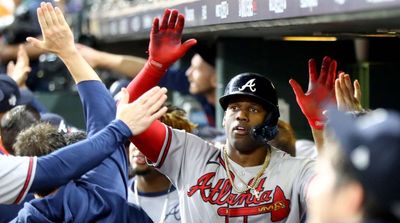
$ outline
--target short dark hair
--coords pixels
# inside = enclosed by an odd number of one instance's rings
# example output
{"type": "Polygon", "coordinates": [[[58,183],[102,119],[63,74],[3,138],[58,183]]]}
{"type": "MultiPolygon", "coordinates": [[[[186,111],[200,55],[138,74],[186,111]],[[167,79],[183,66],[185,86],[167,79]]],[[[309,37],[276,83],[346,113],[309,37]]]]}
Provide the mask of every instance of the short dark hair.
{"type": "Polygon", "coordinates": [[[66,142],[67,145],[70,145],[83,140],[87,138],[87,136],[86,132],[79,130],[78,131],[72,132],[64,133],[64,135],[66,142]]]}
{"type": "Polygon", "coordinates": [[[13,108],[9,111],[5,113],[1,120],[0,132],[4,148],[11,154],[15,154],[14,148],[13,148],[16,138],[21,131],[29,127],[34,124],[38,123],[40,119],[40,114],[36,109],[31,106],[27,105],[20,105],[13,108]]]}
{"type": "MultiPolygon", "coordinates": [[[[63,133],[59,132],[57,128],[50,124],[45,122],[41,122],[26,129],[19,134],[14,145],[16,155],[23,156],[41,156],[46,155],[58,149],[66,146],[67,144],[63,133]]],[[[51,189],[38,191],[35,193],[42,197],[46,196],[55,190],[55,188],[51,189]]]]}
{"type": "Polygon", "coordinates": [[[168,108],[166,114],[160,117],[160,121],[165,124],[172,127],[173,128],[183,130],[190,133],[197,127],[194,123],[190,122],[187,118],[186,112],[182,109],[176,106],[170,104],[166,104],[167,108],[168,108]]]}
{"type": "Polygon", "coordinates": [[[67,145],[66,141],[64,137],[63,133],[58,132],[57,128],[52,125],[48,123],[39,123],[28,128],[23,131],[17,136],[16,141],[14,145],[16,155],[23,156],[41,156],[46,155],[58,149],[67,145]]]}

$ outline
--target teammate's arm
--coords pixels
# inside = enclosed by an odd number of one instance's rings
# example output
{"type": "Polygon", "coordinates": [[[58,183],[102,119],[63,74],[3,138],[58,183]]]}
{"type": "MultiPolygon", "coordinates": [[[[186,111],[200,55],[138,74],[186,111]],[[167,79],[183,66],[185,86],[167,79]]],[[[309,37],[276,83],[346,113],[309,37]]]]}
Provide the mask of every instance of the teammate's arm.
{"type": "Polygon", "coordinates": [[[51,3],[41,3],[41,5],[37,10],[37,15],[42,32],[43,41],[30,37],[27,40],[37,47],[49,52],[55,53],[63,60],[71,74],[77,84],[78,90],[84,109],[86,124],[86,129],[89,136],[104,128],[112,119],[115,115],[115,103],[113,99],[97,74],[87,62],[82,57],[75,46],[73,34],[62,13],[58,7],[54,8],[51,3]]]}
{"type": "Polygon", "coordinates": [[[166,112],[167,108],[162,106],[166,99],[166,89],[155,87],[143,95],[133,103],[128,104],[128,93],[123,89],[124,96],[117,109],[117,117],[120,121],[115,121],[110,124],[106,128],[95,135],[81,142],[66,147],[56,151],[46,156],[35,159],[36,158],[1,157],[0,162],[0,166],[8,166],[6,161],[11,159],[11,163],[15,163],[14,159],[20,159],[16,168],[9,169],[5,168],[0,168],[0,203],[17,203],[22,200],[28,191],[34,192],[38,190],[57,187],[66,183],[70,180],[78,177],[101,163],[106,158],[129,136],[139,134],[145,130],[152,122],[160,117],[166,112]],[[11,188],[8,182],[14,182],[18,181],[16,185],[11,188]],[[19,192],[11,194],[13,196],[7,197],[6,195],[11,193],[11,191],[19,192]]]}
{"type": "Polygon", "coordinates": [[[146,63],[146,59],[136,56],[115,54],[97,50],[87,46],[77,43],[76,45],[78,50],[85,60],[94,68],[99,68],[111,70],[118,73],[131,78],[135,77],[143,67],[146,63]]]}
{"type": "MultiPolygon", "coordinates": [[[[161,23],[158,18],[154,19],[150,35],[149,52],[149,57],[145,65],[134,80],[128,85],[128,89],[130,96],[130,100],[134,100],[144,92],[150,88],[158,84],[163,75],[166,71],[168,67],[184,55],[189,48],[196,44],[196,40],[192,39],[188,40],[182,44],[181,41],[184,24],[184,16],[176,10],[172,10],[166,9],[163,16],[161,23]]],[[[156,120],[150,127],[149,129],[139,136],[132,138],[132,142],[152,161],[156,161],[165,139],[166,130],[163,124],[156,120]]]]}
{"type": "MultiPolygon", "coordinates": [[[[4,61],[13,60],[14,60],[18,58],[18,53],[20,45],[18,44],[6,44],[2,41],[0,41],[0,60],[4,61]]],[[[41,54],[45,53],[44,51],[35,47],[30,44],[26,43],[22,44],[26,50],[28,55],[30,59],[37,59],[41,54]]]]}

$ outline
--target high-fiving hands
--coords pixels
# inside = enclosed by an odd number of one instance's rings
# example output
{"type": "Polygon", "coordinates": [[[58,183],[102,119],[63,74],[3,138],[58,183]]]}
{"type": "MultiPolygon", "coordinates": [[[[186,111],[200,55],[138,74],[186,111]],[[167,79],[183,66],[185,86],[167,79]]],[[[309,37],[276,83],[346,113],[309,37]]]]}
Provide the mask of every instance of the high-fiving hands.
{"type": "Polygon", "coordinates": [[[124,87],[121,91],[121,99],[118,104],[117,109],[116,118],[124,122],[130,129],[133,135],[138,135],[144,131],[149,127],[152,122],[158,119],[167,112],[167,107],[163,105],[167,98],[166,94],[168,89],[156,86],[151,89],[145,93],[132,103],[128,103],[129,99],[129,94],[124,87]]]}
{"type": "Polygon", "coordinates": [[[186,41],[182,44],[181,41],[182,37],[182,33],[184,25],[184,16],[175,10],[166,9],[160,24],[159,18],[154,18],[152,29],[150,34],[149,55],[149,60],[150,64],[160,70],[165,70],[172,64],[182,57],[197,41],[194,39],[190,39],[186,41]]]}
{"type": "Polygon", "coordinates": [[[43,41],[33,37],[28,37],[27,41],[37,48],[50,52],[54,53],[60,56],[61,58],[66,57],[71,53],[75,53],[77,51],[74,43],[74,39],[73,34],[61,11],[59,7],[53,7],[51,3],[46,3],[42,2],[40,6],[37,10],[38,18],[42,33],[43,37],[43,41]]]}
{"type": "Polygon", "coordinates": [[[289,82],[296,96],[297,102],[301,109],[303,113],[306,117],[311,127],[314,129],[320,130],[324,128],[325,121],[325,117],[322,113],[323,109],[323,105],[328,101],[335,101],[335,97],[334,90],[336,76],[337,62],[329,57],[325,56],[323,60],[320,72],[318,76],[316,65],[316,61],[314,59],[310,59],[308,63],[309,65],[309,84],[307,92],[305,94],[304,92],[299,84],[292,78],[289,82]]]}
{"type": "Polygon", "coordinates": [[[345,72],[341,72],[335,82],[335,90],[337,105],[338,110],[345,112],[360,112],[364,111],[364,110],[361,104],[361,88],[359,83],[357,79],[354,82],[352,86],[351,80],[349,75],[344,73],[345,72]]]}

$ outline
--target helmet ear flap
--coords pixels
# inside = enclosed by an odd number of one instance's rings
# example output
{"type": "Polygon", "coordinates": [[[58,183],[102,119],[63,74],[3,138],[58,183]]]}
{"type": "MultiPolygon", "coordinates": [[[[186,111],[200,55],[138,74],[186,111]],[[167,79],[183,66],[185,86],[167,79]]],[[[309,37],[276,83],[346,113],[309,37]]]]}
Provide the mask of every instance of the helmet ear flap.
{"type": "Polygon", "coordinates": [[[279,131],[277,126],[272,126],[262,125],[252,129],[252,135],[255,140],[258,141],[265,143],[275,138],[279,131]]]}
{"type": "Polygon", "coordinates": [[[263,123],[255,127],[251,130],[252,137],[257,141],[259,142],[266,143],[271,140],[275,138],[275,137],[278,133],[279,132],[277,123],[278,121],[279,115],[274,111],[268,115],[263,123]]]}

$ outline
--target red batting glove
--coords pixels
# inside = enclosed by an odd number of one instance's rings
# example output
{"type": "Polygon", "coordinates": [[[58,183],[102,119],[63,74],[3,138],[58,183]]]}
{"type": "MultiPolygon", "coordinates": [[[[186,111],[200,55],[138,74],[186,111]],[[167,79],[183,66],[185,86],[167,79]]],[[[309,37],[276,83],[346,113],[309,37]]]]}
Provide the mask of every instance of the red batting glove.
{"type": "Polygon", "coordinates": [[[334,93],[334,86],[336,75],[337,62],[326,56],[323,60],[321,68],[320,75],[317,75],[316,63],[314,59],[309,59],[309,84],[307,92],[305,94],[304,92],[299,84],[294,79],[290,79],[289,82],[296,96],[296,100],[303,113],[306,117],[310,125],[313,129],[322,130],[325,124],[325,118],[322,113],[323,109],[323,104],[330,100],[335,102],[334,93]]]}
{"type": "Polygon", "coordinates": [[[149,53],[149,60],[150,64],[156,67],[161,70],[165,70],[171,65],[183,56],[192,46],[196,44],[196,39],[190,39],[185,42],[181,44],[182,33],[184,25],[184,16],[176,10],[172,10],[166,9],[161,22],[161,27],[159,24],[159,19],[157,18],[154,19],[152,28],[150,36],[149,53]]]}
{"type": "MultiPolygon", "coordinates": [[[[191,39],[181,44],[182,32],[184,25],[184,15],[177,13],[179,11],[166,9],[162,19],[161,26],[159,26],[159,18],[154,18],[152,29],[150,34],[149,53],[148,61],[139,73],[128,86],[127,89],[129,93],[129,101],[131,102],[135,100],[145,92],[158,84],[168,67],[183,56],[189,48],[196,44],[196,39],[191,39]]],[[[165,127],[160,121],[156,120],[151,125],[146,131],[137,136],[131,138],[131,140],[148,158],[154,162],[156,162],[167,134],[165,127]]]]}
{"type": "Polygon", "coordinates": [[[161,27],[159,24],[159,19],[155,17],[150,35],[149,52],[149,56],[148,61],[133,81],[129,84],[127,88],[130,95],[130,102],[132,102],[145,92],[158,84],[168,67],[183,56],[189,48],[196,44],[196,39],[191,39],[181,44],[182,32],[184,25],[184,16],[176,10],[172,10],[166,9],[162,18],[161,27]]]}

